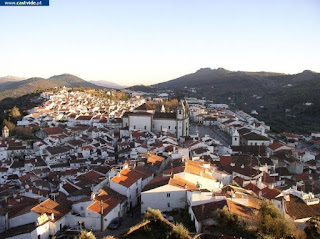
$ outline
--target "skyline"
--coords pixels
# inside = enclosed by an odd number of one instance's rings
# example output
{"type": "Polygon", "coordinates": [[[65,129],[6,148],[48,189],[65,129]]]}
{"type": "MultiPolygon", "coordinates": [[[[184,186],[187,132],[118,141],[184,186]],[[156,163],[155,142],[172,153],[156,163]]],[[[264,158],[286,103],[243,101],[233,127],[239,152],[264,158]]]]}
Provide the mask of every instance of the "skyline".
{"type": "Polygon", "coordinates": [[[2,31],[0,54],[1,76],[11,75],[28,78],[35,76],[46,78],[65,73],[73,74],[88,81],[104,80],[124,85],[144,84],[148,85],[173,79],[205,67],[216,68],[222,67],[234,71],[269,71],[293,74],[308,70],[320,72],[320,50],[319,46],[320,34],[317,30],[320,26],[320,3],[316,1],[269,1],[254,5],[255,1],[196,1],[183,1],[152,3],[146,1],[132,2],[123,0],[122,4],[110,1],[95,1],[96,5],[83,1],[51,1],[49,7],[0,7],[0,19],[2,31]]]}

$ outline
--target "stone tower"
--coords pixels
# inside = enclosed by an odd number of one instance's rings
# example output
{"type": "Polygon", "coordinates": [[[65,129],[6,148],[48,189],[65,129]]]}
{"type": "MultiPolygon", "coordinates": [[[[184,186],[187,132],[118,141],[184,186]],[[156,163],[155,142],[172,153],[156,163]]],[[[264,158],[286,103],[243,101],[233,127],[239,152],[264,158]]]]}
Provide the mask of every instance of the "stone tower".
{"type": "Polygon", "coordinates": [[[239,134],[237,130],[236,129],[232,135],[232,146],[239,146],[240,144],[240,139],[239,134]]]}
{"type": "Polygon", "coordinates": [[[184,101],[180,101],[178,106],[177,109],[176,117],[177,121],[176,131],[177,133],[177,138],[179,138],[183,136],[188,136],[189,134],[189,118],[188,114],[187,103],[184,101]]]}

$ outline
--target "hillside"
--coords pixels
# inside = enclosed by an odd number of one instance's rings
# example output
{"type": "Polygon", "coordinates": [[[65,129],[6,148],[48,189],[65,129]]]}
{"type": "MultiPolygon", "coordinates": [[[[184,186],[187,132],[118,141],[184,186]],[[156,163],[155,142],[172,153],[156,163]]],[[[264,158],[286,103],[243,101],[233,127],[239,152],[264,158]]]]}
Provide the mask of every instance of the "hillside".
{"type": "MultiPolygon", "coordinates": [[[[192,97],[204,97],[217,103],[226,103],[235,108],[244,110],[248,113],[255,109],[259,114],[257,118],[265,121],[272,126],[273,130],[278,131],[285,131],[303,133],[320,130],[320,91],[320,74],[307,70],[301,73],[292,75],[280,73],[266,72],[259,72],[231,71],[221,68],[216,69],[204,68],[194,73],[190,74],[165,82],[154,85],[150,87],[144,87],[143,90],[149,92],[163,92],[169,89],[173,91],[177,94],[192,97]]],[[[136,86],[129,89],[134,89],[142,87],[136,86]]]]}
{"type": "Polygon", "coordinates": [[[0,100],[1,100],[7,97],[18,97],[30,93],[43,90],[49,88],[64,86],[71,87],[76,87],[78,86],[94,88],[101,88],[101,87],[86,81],[76,76],[69,74],[64,74],[60,75],[53,76],[47,79],[43,78],[35,77],[24,80],[18,81],[11,81],[0,83],[0,100]]]}
{"type": "Polygon", "coordinates": [[[96,85],[101,86],[106,88],[119,89],[123,89],[127,87],[125,86],[123,86],[112,82],[101,80],[97,81],[89,81],[92,83],[96,85]]]}
{"type": "Polygon", "coordinates": [[[127,90],[138,91],[147,92],[151,93],[156,92],[160,89],[159,88],[151,86],[141,85],[134,85],[136,86],[132,86],[126,89],[129,89],[127,90]]]}
{"type": "Polygon", "coordinates": [[[18,77],[12,76],[7,76],[3,77],[0,77],[0,83],[8,82],[12,82],[17,81],[25,80],[25,78],[18,77]]]}

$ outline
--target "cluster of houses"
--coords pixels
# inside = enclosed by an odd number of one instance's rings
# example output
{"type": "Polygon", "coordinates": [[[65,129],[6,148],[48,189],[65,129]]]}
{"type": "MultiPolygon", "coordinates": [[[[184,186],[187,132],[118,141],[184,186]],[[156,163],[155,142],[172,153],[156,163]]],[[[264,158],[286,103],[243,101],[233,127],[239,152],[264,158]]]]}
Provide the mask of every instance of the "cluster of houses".
{"type": "Polygon", "coordinates": [[[114,218],[123,216],[134,208],[141,207],[141,214],[149,207],[159,209],[164,212],[187,207],[191,218],[194,222],[197,232],[201,232],[214,223],[211,213],[216,209],[226,207],[232,212],[250,221],[256,216],[261,202],[265,200],[273,202],[286,217],[291,218],[302,228],[310,218],[320,215],[320,203],[319,156],[310,151],[305,151],[298,147],[300,139],[286,133],[280,136],[288,141],[272,139],[268,134],[269,127],[242,112],[232,112],[224,105],[214,105],[204,106],[203,101],[180,101],[175,111],[169,111],[157,100],[161,107],[160,111],[150,107],[142,97],[132,97],[126,101],[103,99],[93,94],[63,89],[59,93],[45,92],[41,96],[48,100],[42,106],[32,109],[29,115],[23,117],[17,124],[27,127],[35,125],[40,129],[36,132],[36,140],[22,141],[10,136],[7,128],[3,128],[3,136],[0,141],[0,238],[47,238],[66,228],[80,225],[89,230],[104,231],[114,218]],[[211,118],[210,122],[226,132],[232,137],[232,144],[228,146],[221,144],[218,140],[207,135],[189,134],[189,116],[192,121],[205,124],[211,118]],[[199,121],[200,114],[209,116],[199,121]]]}

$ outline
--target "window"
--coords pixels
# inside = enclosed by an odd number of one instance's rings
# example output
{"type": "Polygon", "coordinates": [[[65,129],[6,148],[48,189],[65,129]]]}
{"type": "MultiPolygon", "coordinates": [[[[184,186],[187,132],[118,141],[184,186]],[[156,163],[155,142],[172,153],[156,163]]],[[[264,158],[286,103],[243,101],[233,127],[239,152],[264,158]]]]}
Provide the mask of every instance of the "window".
{"type": "Polygon", "coordinates": [[[170,193],[167,193],[167,197],[170,197],[170,193]]]}
{"type": "Polygon", "coordinates": [[[134,124],[134,129],[136,129],[136,126],[134,124]]]}
{"type": "Polygon", "coordinates": [[[170,203],[167,204],[170,209],[170,203]]]}
{"type": "Polygon", "coordinates": [[[162,129],[162,124],[161,126],[161,131],[162,129]]]}
{"type": "Polygon", "coordinates": [[[136,188],[136,194],[138,197],[138,188],[136,188]]]}
{"type": "Polygon", "coordinates": [[[170,126],[168,126],[168,129],[170,129],[170,126]]]}
{"type": "Polygon", "coordinates": [[[145,125],[144,127],[145,131],[147,128],[145,125]]]}
{"type": "Polygon", "coordinates": [[[234,140],[237,141],[237,138],[235,136],[234,140]]]}

